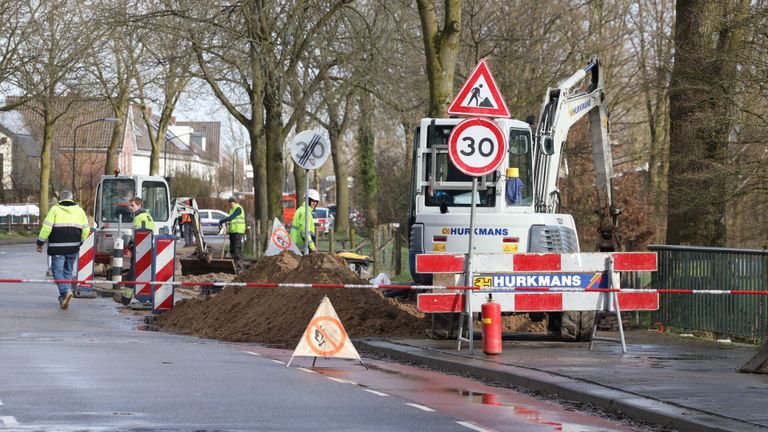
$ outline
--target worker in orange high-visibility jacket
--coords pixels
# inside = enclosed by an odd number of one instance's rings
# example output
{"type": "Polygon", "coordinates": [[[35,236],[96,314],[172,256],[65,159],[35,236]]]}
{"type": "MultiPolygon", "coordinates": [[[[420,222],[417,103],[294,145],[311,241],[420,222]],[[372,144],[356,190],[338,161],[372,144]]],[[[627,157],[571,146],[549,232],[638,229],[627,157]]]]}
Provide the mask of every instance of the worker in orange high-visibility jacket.
{"type": "MultiPolygon", "coordinates": [[[[38,253],[42,252],[43,246],[47,241],[47,253],[51,258],[51,268],[54,280],[72,280],[80,246],[87,237],[90,231],[86,214],[73,200],[73,194],[67,190],[63,190],[59,195],[60,201],[50,209],[42,225],[36,244],[36,249],[38,253]]],[[[71,282],[61,282],[57,283],[59,294],[58,300],[61,309],[67,309],[72,298],[71,282]]]]}

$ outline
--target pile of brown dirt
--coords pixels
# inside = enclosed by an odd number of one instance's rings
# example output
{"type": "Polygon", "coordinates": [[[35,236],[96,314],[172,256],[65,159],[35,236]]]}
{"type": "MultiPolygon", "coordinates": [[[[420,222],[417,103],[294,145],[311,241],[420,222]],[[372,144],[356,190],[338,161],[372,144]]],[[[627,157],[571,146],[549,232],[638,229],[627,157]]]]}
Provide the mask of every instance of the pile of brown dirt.
{"type": "MultiPolygon", "coordinates": [[[[425,337],[432,321],[416,310],[415,305],[384,297],[379,290],[367,289],[262,288],[253,287],[227,287],[220,293],[205,299],[187,299],[177,303],[171,311],[158,316],[157,323],[160,328],[178,333],[237,342],[258,342],[292,349],[299,340],[324,296],[328,296],[347,332],[351,338],[374,336],[401,337],[425,337]]],[[[263,257],[234,280],[239,282],[306,283],[369,284],[351,271],[344,260],[334,255],[320,253],[301,257],[289,252],[271,257],[263,257]]]]}

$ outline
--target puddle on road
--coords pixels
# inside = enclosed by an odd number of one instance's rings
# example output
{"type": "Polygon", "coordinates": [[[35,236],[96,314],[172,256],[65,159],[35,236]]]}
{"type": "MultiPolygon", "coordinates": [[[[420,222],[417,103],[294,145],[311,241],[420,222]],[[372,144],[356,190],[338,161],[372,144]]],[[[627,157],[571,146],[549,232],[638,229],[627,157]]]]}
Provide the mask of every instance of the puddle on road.
{"type": "Polygon", "coordinates": [[[558,422],[547,418],[543,412],[523,406],[503,401],[503,397],[494,393],[480,392],[463,389],[444,389],[465,398],[470,402],[484,405],[509,408],[513,411],[513,415],[536,424],[551,427],[553,431],[578,431],[582,432],[599,431],[604,431],[604,427],[593,427],[586,425],[576,423],[558,422]]]}

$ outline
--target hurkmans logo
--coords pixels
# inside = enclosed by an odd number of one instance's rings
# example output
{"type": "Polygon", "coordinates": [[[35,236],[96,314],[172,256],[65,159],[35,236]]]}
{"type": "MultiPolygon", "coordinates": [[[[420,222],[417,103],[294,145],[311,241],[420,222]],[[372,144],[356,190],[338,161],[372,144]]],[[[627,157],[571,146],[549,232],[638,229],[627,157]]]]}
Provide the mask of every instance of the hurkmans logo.
{"type": "MultiPolygon", "coordinates": [[[[494,228],[476,227],[474,233],[475,235],[496,236],[505,236],[509,235],[509,228],[494,228]]],[[[469,227],[445,227],[440,230],[443,235],[469,235],[470,231],[469,227]]]]}
{"type": "Polygon", "coordinates": [[[492,288],[603,288],[607,287],[607,277],[603,277],[603,273],[582,273],[578,274],[564,273],[556,273],[552,274],[501,274],[474,276],[473,281],[475,287],[492,288]]]}
{"type": "Polygon", "coordinates": [[[592,105],[592,103],[591,99],[588,99],[588,100],[581,103],[577,105],[572,109],[568,112],[571,117],[580,112],[588,108],[592,105]]]}

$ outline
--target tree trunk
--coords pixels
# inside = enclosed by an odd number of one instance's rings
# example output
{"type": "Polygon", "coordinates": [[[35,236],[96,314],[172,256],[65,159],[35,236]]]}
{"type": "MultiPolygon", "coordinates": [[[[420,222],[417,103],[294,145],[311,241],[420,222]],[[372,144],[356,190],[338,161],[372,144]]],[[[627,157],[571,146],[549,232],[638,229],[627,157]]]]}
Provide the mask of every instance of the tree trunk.
{"type": "Polygon", "coordinates": [[[456,61],[459,47],[459,39],[461,31],[461,0],[444,0],[444,21],[442,30],[438,28],[436,7],[432,0],[416,0],[420,16],[423,40],[425,51],[427,78],[429,83],[429,117],[447,117],[447,109],[453,98],[453,84],[456,61]]]}
{"type": "Polygon", "coordinates": [[[336,212],[335,227],[335,231],[346,233],[349,226],[349,192],[347,178],[347,171],[345,157],[343,150],[343,144],[341,141],[341,131],[334,129],[330,129],[329,132],[331,151],[331,155],[335,177],[336,212]]]}
{"type": "Polygon", "coordinates": [[[107,150],[104,173],[106,175],[110,175],[114,173],[115,168],[119,168],[119,162],[118,157],[121,143],[123,142],[128,109],[130,101],[130,95],[128,91],[124,91],[122,94],[115,107],[115,115],[116,121],[113,128],[109,146],[107,150]]]}
{"type": "Polygon", "coordinates": [[[376,235],[376,228],[378,224],[376,196],[378,192],[378,181],[376,167],[376,161],[375,140],[372,128],[372,103],[370,94],[366,93],[360,97],[360,114],[358,136],[360,180],[362,192],[363,205],[365,209],[366,223],[370,237],[374,262],[374,275],[378,270],[376,235]]]}
{"type": "Polygon", "coordinates": [[[735,59],[740,48],[743,31],[738,21],[748,8],[749,0],[734,0],[727,2],[716,0],[678,0],[676,10],[675,59],[670,90],[670,153],[667,240],[668,244],[683,244],[721,246],[726,245],[726,212],[731,194],[727,153],[730,133],[734,122],[733,95],[736,86],[737,64],[735,59]]]}
{"type": "Polygon", "coordinates": [[[52,126],[45,121],[43,135],[43,141],[40,159],[40,183],[39,206],[39,212],[41,220],[45,218],[49,210],[50,191],[49,187],[51,175],[51,159],[52,133],[53,135],[52,126]]]}

